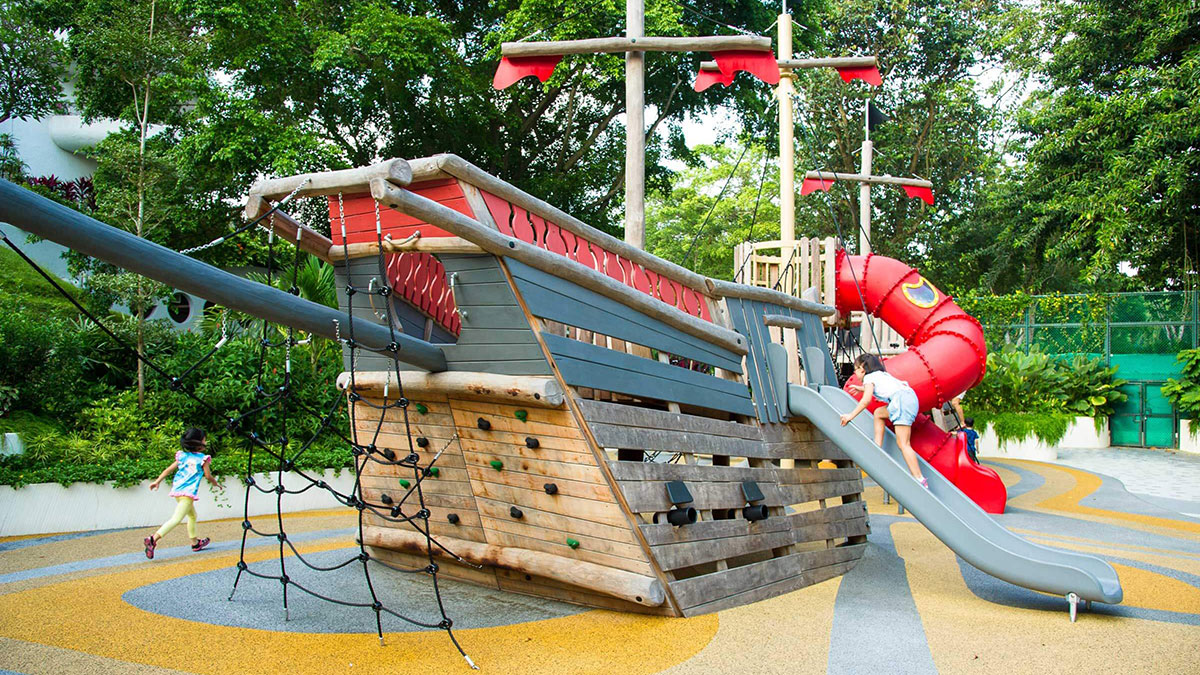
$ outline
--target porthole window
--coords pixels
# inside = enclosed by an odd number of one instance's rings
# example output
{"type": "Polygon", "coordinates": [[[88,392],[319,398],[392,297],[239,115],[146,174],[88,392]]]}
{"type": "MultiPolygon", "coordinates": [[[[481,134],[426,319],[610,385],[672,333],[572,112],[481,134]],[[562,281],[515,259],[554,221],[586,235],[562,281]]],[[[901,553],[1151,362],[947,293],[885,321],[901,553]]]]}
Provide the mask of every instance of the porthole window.
{"type": "Polygon", "coordinates": [[[181,292],[176,292],[171,298],[167,304],[167,311],[169,316],[175,323],[182,324],[186,322],[191,316],[191,302],[189,297],[185,294],[181,292]]]}

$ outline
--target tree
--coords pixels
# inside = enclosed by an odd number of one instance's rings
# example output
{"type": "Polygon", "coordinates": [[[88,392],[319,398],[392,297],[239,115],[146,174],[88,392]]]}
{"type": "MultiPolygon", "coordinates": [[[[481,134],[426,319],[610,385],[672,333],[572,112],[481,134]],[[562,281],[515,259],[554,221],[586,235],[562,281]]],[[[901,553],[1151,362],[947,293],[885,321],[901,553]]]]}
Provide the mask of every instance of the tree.
{"type": "Polygon", "coordinates": [[[62,107],[61,94],[62,81],[66,73],[66,51],[52,33],[34,22],[34,13],[27,2],[0,2],[0,124],[12,118],[39,118],[58,110],[62,107]]]}
{"type": "Polygon", "coordinates": [[[731,145],[701,145],[693,150],[698,163],[685,169],[669,191],[658,190],[649,194],[647,202],[647,251],[707,276],[720,279],[731,279],[739,262],[734,260],[734,247],[746,241],[776,240],[779,235],[778,164],[762,145],[731,145]]]}
{"type": "MultiPolygon", "coordinates": [[[[118,135],[102,144],[95,154],[99,164],[96,177],[100,218],[142,237],[168,219],[171,212],[170,190],[175,184],[168,156],[169,140],[150,142],[152,123],[179,124],[186,111],[186,104],[205,85],[205,71],[197,59],[201,44],[194,22],[180,3],[169,0],[88,0],[75,4],[69,11],[69,44],[78,68],[77,102],[86,118],[109,117],[129,123],[137,144],[131,148],[128,135],[118,135]]],[[[130,280],[107,274],[94,274],[88,285],[103,286],[126,304],[137,319],[137,349],[143,351],[146,312],[163,290],[137,276],[130,280]]],[[[144,365],[137,361],[138,403],[144,402],[144,365]]]]}
{"type": "Polygon", "coordinates": [[[1019,161],[989,193],[986,213],[991,220],[990,243],[982,254],[995,260],[985,277],[986,286],[999,291],[1021,288],[1031,292],[1087,290],[1195,289],[1197,285],[1197,261],[1200,256],[1200,20],[1200,5],[1172,0],[1096,1],[1083,3],[1048,0],[1041,6],[1037,32],[1026,48],[1033,54],[1050,54],[1049,60],[1028,59],[1039,86],[1020,110],[1015,125],[1017,136],[1008,151],[1019,161]]]}
{"type": "MultiPolygon", "coordinates": [[[[623,57],[619,55],[582,55],[566,57],[547,84],[526,80],[499,93],[490,87],[502,42],[535,35],[538,40],[570,39],[621,34],[624,17],[623,2],[567,3],[562,0],[505,0],[498,2],[343,0],[293,0],[283,3],[248,0],[238,3],[195,0],[191,3],[206,28],[215,67],[229,74],[257,112],[275,115],[284,126],[315,130],[320,139],[337,147],[342,165],[363,165],[387,156],[418,157],[451,151],[594,225],[615,230],[623,193],[623,57]]],[[[670,173],[658,159],[684,150],[678,125],[685,115],[729,103],[741,110],[760,110],[764,105],[762,85],[747,82],[744,75],[730,90],[713,89],[700,94],[690,90],[701,54],[652,54],[647,57],[646,100],[652,106],[647,183],[665,188],[670,173]]],[[[775,3],[750,0],[677,3],[658,0],[646,4],[647,35],[691,35],[730,31],[697,14],[702,13],[751,30],[765,30],[775,18],[775,3]]],[[[805,4],[801,20],[806,21],[813,10],[805,4]]]]}
{"type": "MultiPolygon", "coordinates": [[[[973,287],[972,279],[960,268],[959,259],[972,246],[968,217],[979,201],[979,188],[996,167],[990,137],[998,130],[996,112],[983,104],[976,83],[978,73],[998,60],[1000,45],[994,33],[1007,5],[995,0],[918,1],[897,3],[874,0],[853,0],[835,5],[821,18],[825,36],[819,55],[877,55],[884,85],[872,89],[860,82],[846,84],[830,70],[802,71],[798,85],[804,99],[797,108],[797,173],[817,168],[858,174],[865,107],[869,98],[892,119],[871,134],[875,149],[872,173],[922,177],[934,183],[935,205],[930,207],[894,188],[872,187],[872,249],[922,268],[943,287],[973,287]]],[[[797,201],[797,218],[809,218],[824,234],[840,234],[852,248],[858,240],[859,192],[857,185],[837,183],[829,194],[833,212],[818,193],[797,201]]]]}

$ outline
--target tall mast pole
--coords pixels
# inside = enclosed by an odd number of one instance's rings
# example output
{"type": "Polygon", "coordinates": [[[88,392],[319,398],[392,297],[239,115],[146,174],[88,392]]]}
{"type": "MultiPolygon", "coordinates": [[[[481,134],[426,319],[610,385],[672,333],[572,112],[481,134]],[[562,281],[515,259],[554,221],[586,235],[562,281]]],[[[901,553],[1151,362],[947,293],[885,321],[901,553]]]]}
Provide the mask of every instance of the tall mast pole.
{"type": "MultiPolygon", "coordinates": [[[[860,185],[860,225],[858,255],[868,255],[871,251],[869,242],[871,223],[871,185],[864,181],[860,185]]],[[[864,139],[861,151],[861,175],[866,176],[871,175],[873,155],[873,144],[870,139],[869,104],[864,107],[864,139]]],[[[874,344],[877,353],[880,349],[879,340],[875,336],[872,317],[868,314],[863,314],[863,320],[860,327],[860,344],[865,345],[874,344]]]]}
{"type": "MultiPolygon", "coordinates": [[[[644,52],[629,51],[626,55],[626,124],[627,144],[625,174],[626,207],[625,220],[625,242],[640,249],[644,248],[644,164],[645,160],[644,133],[644,52]]],[[[644,36],[644,11],[643,0],[627,0],[627,26],[626,37],[635,40],[644,36]]]]}
{"type": "MultiPolygon", "coordinates": [[[[869,183],[863,182],[860,186],[860,226],[858,254],[865,255],[871,252],[869,240],[871,229],[871,187],[869,183]]],[[[864,139],[861,151],[861,175],[867,176],[871,174],[873,155],[873,144],[870,140],[869,105],[864,108],[864,139]]]]}
{"type": "MultiPolygon", "coordinates": [[[[779,104],[778,118],[780,171],[780,236],[783,246],[781,253],[785,261],[789,258],[795,239],[795,194],[794,161],[793,72],[791,68],[782,67],[777,92],[779,104]]],[[[784,61],[792,58],[792,23],[784,2],[783,12],[778,17],[778,61],[784,61]]]]}

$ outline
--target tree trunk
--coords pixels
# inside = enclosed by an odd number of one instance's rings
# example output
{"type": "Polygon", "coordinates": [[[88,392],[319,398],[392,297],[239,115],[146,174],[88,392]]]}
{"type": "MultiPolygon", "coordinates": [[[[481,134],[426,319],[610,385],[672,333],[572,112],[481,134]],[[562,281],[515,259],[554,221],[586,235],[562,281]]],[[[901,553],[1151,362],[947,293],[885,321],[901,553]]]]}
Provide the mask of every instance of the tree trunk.
{"type": "MultiPolygon", "coordinates": [[[[148,110],[150,99],[150,77],[147,76],[139,121],[140,129],[140,137],[138,163],[137,214],[135,221],[136,236],[143,237],[145,196],[145,154],[149,115],[148,110]]],[[[136,290],[135,301],[137,305],[135,312],[137,327],[137,351],[139,356],[137,362],[137,375],[138,405],[139,409],[144,406],[145,390],[145,372],[144,363],[141,357],[145,351],[144,329],[145,325],[145,308],[144,289],[141,277],[139,275],[136,290]]],[[[153,41],[156,1],[152,0],[150,11],[149,40],[153,41]]],[[[137,104],[135,89],[135,113],[137,104]]]]}

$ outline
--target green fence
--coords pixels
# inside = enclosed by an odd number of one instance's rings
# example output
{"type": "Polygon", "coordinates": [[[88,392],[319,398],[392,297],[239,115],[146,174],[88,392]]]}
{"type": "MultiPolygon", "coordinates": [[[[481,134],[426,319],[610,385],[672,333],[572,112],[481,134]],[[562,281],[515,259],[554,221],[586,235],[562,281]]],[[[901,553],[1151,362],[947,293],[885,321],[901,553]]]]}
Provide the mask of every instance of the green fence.
{"type": "Polygon", "coordinates": [[[959,299],[961,306],[983,323],[989,350],[998,350],[1009,344],[1026,349],[1035,345],[1044,353],[1068,355],[1083,354],[1104,360],[1106,364],[1118,366],[1118,376],[1130,382],[1123,389],[1130,398],[1116,410],[1110,421],[1113,445],[1168,447],[1176,445],[1177,414],[1159,390],[1166,379],[1181,375],[1181,364],[1175,359],[1179,351],[1200,347],[1200,292],[1160,292],[1150,293],[984,297],[959,299]]]}

